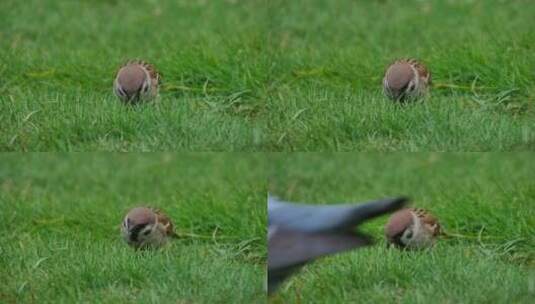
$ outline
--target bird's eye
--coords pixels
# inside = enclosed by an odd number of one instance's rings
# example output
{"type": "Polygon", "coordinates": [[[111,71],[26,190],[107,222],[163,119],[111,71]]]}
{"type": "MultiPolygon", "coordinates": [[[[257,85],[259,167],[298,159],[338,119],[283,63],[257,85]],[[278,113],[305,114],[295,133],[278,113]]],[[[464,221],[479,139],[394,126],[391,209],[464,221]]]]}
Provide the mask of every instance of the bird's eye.
{"type": "Polygon", "coordinates": [[[152,231],[150,229],[145,231],[144,230],[143,235],[147,236],[145,235],[147,235],[152,231]]]}
{"type": "Polygon", "coordinates": [[[414,83],[411,82],[408,87],[408,91],[412,91],[416,88],[415,87],[414,83]]]}
{"type": "Polygon", "coordinates": [[[412,230],[408,230],[406,234],[405,235],[406,238],[408,239],[412,238],[413,234],[412,230]]]}

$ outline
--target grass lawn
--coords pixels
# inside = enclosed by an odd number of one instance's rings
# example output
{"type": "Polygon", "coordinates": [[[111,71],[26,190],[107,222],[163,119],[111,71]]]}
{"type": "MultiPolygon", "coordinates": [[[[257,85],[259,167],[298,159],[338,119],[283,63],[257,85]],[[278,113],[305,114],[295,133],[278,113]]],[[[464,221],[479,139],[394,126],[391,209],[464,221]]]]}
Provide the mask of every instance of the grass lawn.
{"type": "Polygon", "coordinates": [[[406,153],[376,154],[295,154],[274,156],[268,190],[286,200],[316,203],[356,202],[405,194],[412,198],[412,205],[425,208],[435,214],[450,237],[442,237],[434,248],[428,251],[405,252],[386,248],[382,230],[387,217],[366,224],[362,229],[375,236],[377,244],[368,248],[323,259],[309,265],[288,281],[269,302],[277,303],[529,303],[535,296],[535,189],[533,185],[535,170],[532,154],[513,153],[451,154],[406,153]]]}
{"type": "Polygon", "coordinates": [[[44,154],[0,154],[0,276],[0,303],[265,303],[266,245],[265,170],[262,159],[254,155],[204,154],[44,154]],[[127,246],[120,236],[119,229],[124,213],[140,202],[146,202],[161,208],[174,219],[179,233],[186,236],[157,251],[137,252],[127,246]]]}
{"type": "Polygon", "coordinates": [[[259,118],[265,103],[263,88],[266,82],[268,63],[266,49],[266,7],[263,0],[241,1],[223,0],[209,1],[173,0],[151,1],[147,0],[133,1],[100,0],[96,1],[34,0],[22,1],[9,0],[0,2],[0,146],[0,150],[49,151],[98,151],[241,150],[255,150],[262,146],[265,129],[259,118]],[[142,58],[154,64],[164,76],[159,100],[155,103],[132,108],[123,106],[112,93],[112,83],[119,66],[130,58],[142,58]]]}
{"type": "Polygon", "coordinates": [[[342,151],[354,150],[451,151],[532,150],[535,146],[535,33],[535,2],[530,0],[508,1],[491,0],[479,1],[458,0],[404,1],[299,0],[293,1],[274,0],[270,31],[270,44],[274,63],[268,112],[269,130],[269,145],[273,150],[342,151]],[[431,69],[435,86],[427,102],[401,106],[394,104],[383,97],[381,84],[385,67],[395,59],[405,57],[419,58],[431,69]]]}
{"type": "Polygon", "coordinates": [[[397,1],[255,0],[199,0],[125,1],[5,0],[0,6],[0,149],[23,151],[150,151],[158,150],[263,151],[403,150],[407,151],[535,150],[535,37],[534,2],[530,0],[506,1],[495,0],[477,1],[404,1],[402,6],[397,1]],[[380,84],[385,67],[394,59],[406,56],[421,58],[432,70],[435,86],[427,102],[400,106],[382,97],[380,84]],[[119,65],[129,58],[142,58],[154,63],[164,76],[158,102],[132,108],[123,106],[112,94],[112,80],[119,65]]]}

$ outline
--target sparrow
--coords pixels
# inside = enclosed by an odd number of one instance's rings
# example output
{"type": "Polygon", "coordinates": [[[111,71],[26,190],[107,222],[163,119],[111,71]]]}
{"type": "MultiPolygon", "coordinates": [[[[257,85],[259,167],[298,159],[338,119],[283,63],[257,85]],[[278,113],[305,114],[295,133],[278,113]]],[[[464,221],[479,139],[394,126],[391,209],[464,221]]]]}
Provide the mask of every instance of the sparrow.
{"type": "Polygon", "coordinates": [[[380,200],[362,204],[324,205],[309,205],[292,203],[281,201],[274,197],[268,195],[268,293],[273,293],[283,281],[304,265],[320,257],[369,245],[373,242],[370,237],[356,230],[358,225],[381,215],[395,211],[403,207],[407,199],[402,197],[398,198],[380,200]]]}
{"type": "Polygon", "coordinates": [[[155,98],[158,93],[160,79],[160,75],[152,65],[140,60],[127,61],[128,62],[119,68],[114,83],[114,93],[124,102],[128,104],[134,104],[142,101],[146,101],[155,98]]]}
{"type": "Polygon", "coordinates": [[[122,236],[129,245],[137,249],[152,248],[157,248],[166,244],[170,237],[175,237],[174,226],[169,217],[157,209],[145,207],[137,207],[132,209],[126,214],[121,227],[122,236]]]}
{"type": "Polygon", "coordinates": [[[422,63],[414,59],[401,59],[396,61],[387,68],[383,80],[383,92],[387,97],[396,101],[403,101],[411,99],[414,99],[425,96],[431,83],[431,73],[422,63]]]}
{"type": "Polygon", "coordinates": [[[385,233],[388,243],[398,248],[417,249],[421,249],[433,246],[441,230],[440,224],[436,218],[424,209],[418,208],[405,208],[393,214],[389,220],[385,227],[385,233]]]}

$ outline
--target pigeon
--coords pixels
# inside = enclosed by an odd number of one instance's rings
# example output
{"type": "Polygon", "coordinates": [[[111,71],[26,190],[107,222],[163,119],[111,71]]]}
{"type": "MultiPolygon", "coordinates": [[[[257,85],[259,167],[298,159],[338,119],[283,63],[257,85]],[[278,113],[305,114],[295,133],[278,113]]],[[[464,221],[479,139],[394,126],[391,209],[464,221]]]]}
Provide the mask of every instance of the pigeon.
{"type": "Polygon", "coordinates": [[[274,293],[282,282],[304,265],[320,257],[337,253],[372,244],[372,239],[368,236],[357,231],[356,227],[360,224],[374,218],[397,210],[403,207],[408,200],[404,197],[386,199],[360,204],[318,205],[312,205],[284,202],[269,194],[268,199],[268,293],[274,293]]]}

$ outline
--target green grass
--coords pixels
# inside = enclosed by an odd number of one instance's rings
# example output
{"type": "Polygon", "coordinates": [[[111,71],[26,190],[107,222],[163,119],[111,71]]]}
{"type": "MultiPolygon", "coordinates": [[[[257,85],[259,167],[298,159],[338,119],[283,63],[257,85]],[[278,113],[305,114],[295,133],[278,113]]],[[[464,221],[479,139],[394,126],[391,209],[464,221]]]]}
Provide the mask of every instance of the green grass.
{"type": "Polygon", "coordinates": [[[18,1],[2,1],[0,8],[0,118],[0,149],[24,151],[98,151],[239,150],[254,150],[261,146],[265,128],[258,118],[265,103],[263,88],[267,74],[266,33],[266,17],[264,1],[172,1],[105,1],[28,0],[23,3],[18,1]],[[123,106],[112,94],[112,83],[118,67],[127,60],[133,58],[141,58],[153,63],[163,76],[161,95],[157,102],[132,108],[123,106]]]}
{"type": "Polygon", "coordinates": [[[435,214],[450,237],[442,237],[433,249],[419,252],[406,252],[386,248],[382,232],[387,216],[365,225],[362,229],[375,237],[377,242],[371,247],[322,259],[307,266],[284,285],[278,294],[271,298],[271,303],[515,303],[529,303],[535,294],[535,199],[533,154],[511,153],[453,154],[394,153],[386,154],[305,154],[298,153],[273,157],[268,190],[284,199],[301,202],[324,203],[356,202],[400,195],[411,196],[413,206],[425,208],[435,214]]]}
{"type": "Polygon", "coordinates": [[[535,65],[533,0],[441,1],[396,1],[254,0],[136,1],[135,5],[127,1],[109,0],[75,2],[63,0],[29,0],[24,2],[9,0],[0,5],[0,149],[20,151],[150,151],[186,150],[195,151],[345,151],[349,150],[458,151],[535,150],[535,65]],[[432,70],[435,86],[428,101],[399,107],[381,95],[381,80],[385,67],[397,57],[420,57],[432,70]],[[162,72],[164,80],[158,102],[132,108],[123,106],[111,93],[112,80],[119,65],[129,58],[143,58],[153,63],[162,72]]]}
{"type": "Polygon", "coordinates": [[[275,80],[271,85],[268,117],[270,133],[268,141],[273,150],[340,151],[358,150],[363,151],[478,151],[531,150],[535,148],[535,47],[534,19],[535,3],[529,0],[509,1],[444,1],[440,0],[424,1],[337,1],[307,0],[287,1],[277,0],[273,6],[275,12],[270,29],[270,44],[273,56],[275,80]],[[381,86],[384,70],[393,60],[405,57],[419,58],[431,69],[435,86],[426,102],[402,106],[391,102],[382,96],[381,86]]]}
{"type": "Polygon", "coordinates": [[[0,302],[5,303],[265,303],[266,245],[265,170],[262,159],[256,155],[226,154],[38,154],[0,154],[0,275],[2,282],[0,289],[0,302]],[[162,208],[175,222],[179,233],[190,235],[174,241],[161,250],[137,252],[124,243],[118,230],[126,210],[142,202],[162,208]]]}

